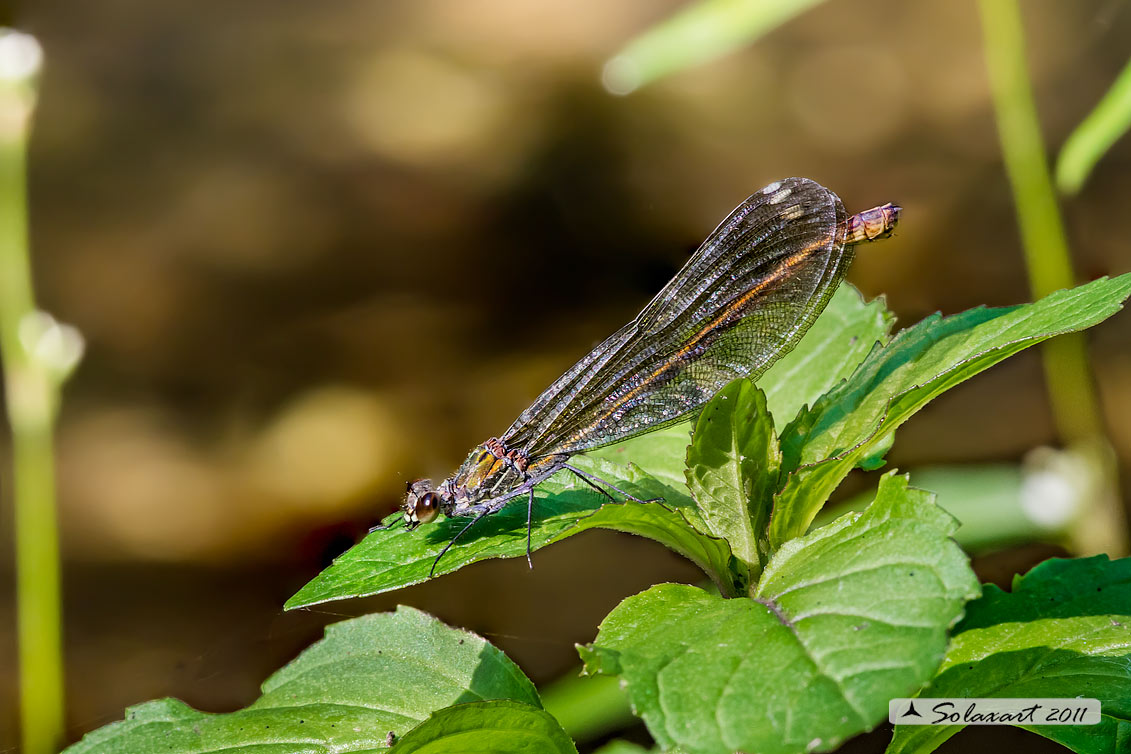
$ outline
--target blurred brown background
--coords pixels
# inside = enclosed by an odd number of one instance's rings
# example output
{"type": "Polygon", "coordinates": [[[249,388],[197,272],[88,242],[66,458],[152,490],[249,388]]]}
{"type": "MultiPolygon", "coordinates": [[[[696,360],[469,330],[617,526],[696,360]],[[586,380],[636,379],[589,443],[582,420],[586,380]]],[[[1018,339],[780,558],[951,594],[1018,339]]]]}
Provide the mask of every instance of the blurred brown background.
{"type": "MultiPolygon", "coordinates": [[[[619,98],[601,89],[600,67],[626,40],[680,6],[673,2],[569,0],[143,2],[26,2],[8,18],[44,43],[46,64],[30,162],[32,230],[40,305],[85,333],[88,354],[68,387],[59,433],[61,514],[65,554],[69,729],[72,738],[121,717],[124,706],[168,694],[215,712],[249,704],[263,679],[340,617],[408,603],[490,637],[541,683],[570,670],[601,617],[620,599],[660,580],[695,579],[697,572],[651,542],[607,533],[585,535],[537,554],[533,573],[520,561],[486,563],[394,595],[284,615],[281,603],[399,501],[406,479],[447,475],[475,443],[502,430],[553,377],[639,309],[733,205],[773,179],[802,174],[831,187],[853,212],[891,199],[906,207],[896,240],[862,250],[849,278],[869,296],[883,294],[904,325],[930,313],[1029,300],[1009,189],[1000,161],[974,3],[833,0],[790,22],[747,50],[619,98]]],[[[1019,459],[1032,446],[1055,442],[1037,354],[1029,351],[941,398],[901,430],[889,461],[902,469],[924,462],[1019,459]]],[[[1107,89],[1131,50],[1131,8],[1117,0],[1028,0],[1023,5],[1036,96],[1051,154],[1107,89]]],[[[1081,195],[1063,204],[1080,279],[1131,271],[1131,140],[1107,154],[1081,195]]],[[[1131,314],[1124,313],[1089,333],[1097,379],[1125,482],[1131,475],[1131,314]]],[[[9,505],[0,519],[0,753],[17,746],[9,505]]]]}

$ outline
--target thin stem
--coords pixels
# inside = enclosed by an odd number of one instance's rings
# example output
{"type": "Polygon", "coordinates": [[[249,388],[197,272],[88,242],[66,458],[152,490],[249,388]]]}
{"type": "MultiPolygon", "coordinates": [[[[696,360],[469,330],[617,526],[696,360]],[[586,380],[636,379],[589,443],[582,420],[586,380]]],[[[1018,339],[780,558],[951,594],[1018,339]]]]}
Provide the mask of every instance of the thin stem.
{"type": "Polygon", "coordinates": [[[1062,148],[1056,166],[1057,184],[1063,194],[1075,194],[1081,189],[1095,165],[1105,154],[1131,127],[1131,61],[1129,61],[1107,92],[1093,110],[1077,127],[1068,138],[1062,148]]]}
{"type": "MultiPolygon", "coordinates": [[[[1028,74],[1022,20],[1017,0],[980,0],[986,63],[1006,171],[1013,192],[1031,290],[1035,299],[1075,284],[1072,263],[1047,164],[1045,149],[1028,74]]],[[[1042,358],[1055,425],[1062,442],[1085,459],[1094,472],[1085,493],[1091,508],[1069,530],[1076,549],[1084,553],[1106,552],[1116,555],[1127,552],[1128,545],[1126,524],[1117,492],[1118,482],[1114,464],[1107,459],[1111,452],[1105,433],[1083,334],[1062,335],[1042,345],[1042,358]],[[1106,523],[1100,528],[1089,525],[1089,519],[1106,523]]]]}
{"type": "Polygon", "coordinates": [[[44,320],[36,318],[28,249],[25,166],[27,139],[35,100],[34,79],[38,70],[39,46],[30,36],[4,31],[0,35],[0,353],[3,363],[8,415],[13,435],[13,484],[22,737],[24,754],[45,754],[56,751],[63,739],[63,676],[59,550],[56,515],[52,423],[63,373],[54,371],[50,359],[35,353],[36,334],[42,335],[44,320]]]}
{"type": "MultiPolygon", "coordinates": [[[[1028,76],[1021,16],[1016,0],[980,0],[986,62],[1006,171],[1013,191],[1031,289],[1034,299],[1073,285],[1075,277],[1062,223],[1046,161],[1046,154],[1028,76]]],[[[1069,444],[1102,434],[1101,417],[1082,334],[1060,336],[1046,344],[1041,351],[1055,423],[1062,440],[1069,444]]]]}
{"type": "Polygon", "coordinates": [[[570,737],[580,742],[588,742],[608,733],[628,727],[635,719],[626,696],[616,677],[596,675],[581,677],[576,670],[567,674],[539,691],[545,709],[558,720],[570,737]]]}
{"type": "Polygon", "coordinates": [[[64,707],[60,565],[56,515],[52,432],[49,428],[16,432],[12,449],[15,473],[18,627],[23,750],[29,754],[45,754],[56,751],[62,741],[64,707]]]}

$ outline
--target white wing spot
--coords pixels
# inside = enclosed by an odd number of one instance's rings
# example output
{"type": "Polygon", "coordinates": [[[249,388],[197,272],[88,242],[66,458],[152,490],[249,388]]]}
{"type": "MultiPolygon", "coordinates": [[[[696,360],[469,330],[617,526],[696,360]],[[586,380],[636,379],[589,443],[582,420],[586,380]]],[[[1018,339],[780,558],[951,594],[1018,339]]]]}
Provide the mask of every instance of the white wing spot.
{"type": "Polygon", "coordinates": [[[770,196],[768,200],[769,204],[777,204],[785,200],[792,193],[790,188],[784,188],[777,191],[770,196]]]}
{"type": "Polygon", "coordinates": [[[782,211],[781,217],[787,220],[793,220],[797,219],[803,215],[803,211],[799,205],[791,205],[782,211]]]}
{"type": "Polygon", "coordinates": [[[761,193],[766,194],[770,194],[780,189],[781,185],[781,181],[776,181],[764,187],[761,191],[761,193]]]}

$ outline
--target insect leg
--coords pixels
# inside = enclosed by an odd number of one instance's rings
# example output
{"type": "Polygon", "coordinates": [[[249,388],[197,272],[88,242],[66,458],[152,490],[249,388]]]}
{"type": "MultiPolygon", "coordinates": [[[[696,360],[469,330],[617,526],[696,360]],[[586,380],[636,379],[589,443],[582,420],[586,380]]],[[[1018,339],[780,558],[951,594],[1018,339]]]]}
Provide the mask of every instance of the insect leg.
{"type": "MultiPolygon", "coordinates": [[[[664,498],[654,498],[642,500],[622,490],[605,480],[590,474],[582,470],[567,463],[563,463],[562,467],[572,472],[580,477],[592,486],[596,487],[595,483],[599,483],[619,493],[629,500],[640,503],[649,503],[662,502],[664,498]]],[[[613,498],[607,491],[599,488],[597,489],[611,499],[613,498]]]]}
{"type": "Polygon", "coordinates": [[[592,488],[604,496],[611,502],[617,502],[609,492],[588,479],[587,477],[582,475],[570,467],[566,467],[571,471],[580,479],[592,488]]]}
{"type": "Polygon", "coordinates": [[[532,547],[532,516],[534,500],[534,490],[537,485],[560,470],[562,466],[558,465],[537,476],[532,476],[523,472],[526,480],[523,485],[503,495],[478,504],[470,509],[475,514],[473,519],[449,541],[437,556],[430,571],[430,577],[434,576],[434,571],[440,560],[457,540],[481,519],[502,509],[508,501],[524,493],[528,494],[528,512],[527,555],[528,563],[532,569],[531,551],[532,547]]]}
{"type": "Polygon", "coordinates": [[[533,486],[529,489],[528,498],[528,520],[527,543],[526,554],[529,568],[532,569],[531,549],[532,527],[532,513],[534,501],[534,489],[533,486]]]}
{"type": "Polygon", "coordinates": [[[477,515],[452,538],[442,549],[434,561],[429,573],[429,578],[432,578],[436,567],[444,555],[462,535],[466,533],[471,527],[485,517],[489,511],[485,510],[477,515]]]}
{"type": "Polygon", "coordinates": [[[404,523],[403,512],[399,517],[388,524],[381,523],[369,528],[367,533],[372,533],[376,531],[394,528],[399,523],[404,523]]]}

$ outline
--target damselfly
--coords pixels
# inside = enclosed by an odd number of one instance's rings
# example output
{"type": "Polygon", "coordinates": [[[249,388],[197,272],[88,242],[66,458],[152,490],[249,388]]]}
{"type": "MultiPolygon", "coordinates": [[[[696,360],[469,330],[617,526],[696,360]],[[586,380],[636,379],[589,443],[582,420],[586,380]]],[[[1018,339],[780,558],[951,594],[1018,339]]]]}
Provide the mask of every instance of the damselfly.
{"type": "Polygon", "coordinates": [[[429,479],[410,482],[402,516],[409,530],[442,514],[472,519],[438,554],[432,570],[454,542],[483,517],[498,511],[510,500],[526,495],[528,512],[527,553],[528,562],[535,487],[560,471],[570,472],[612,500],[610,490],[638,502],[644,502],[568,462],[574,455],[664,427],[697,411],[726,383],[741,377],[756,378],[797,343],[827,304],[853,258],[853,244],[891,235],[901,209],[890,203],[849,217],[836,194],[806,178],[791,178],[768,185],[738,206],[714,231],[677,274],[633,320],[600,344],[559,378],[500,436],[475,447],[455,474],[436,486],[429,479]]]}

